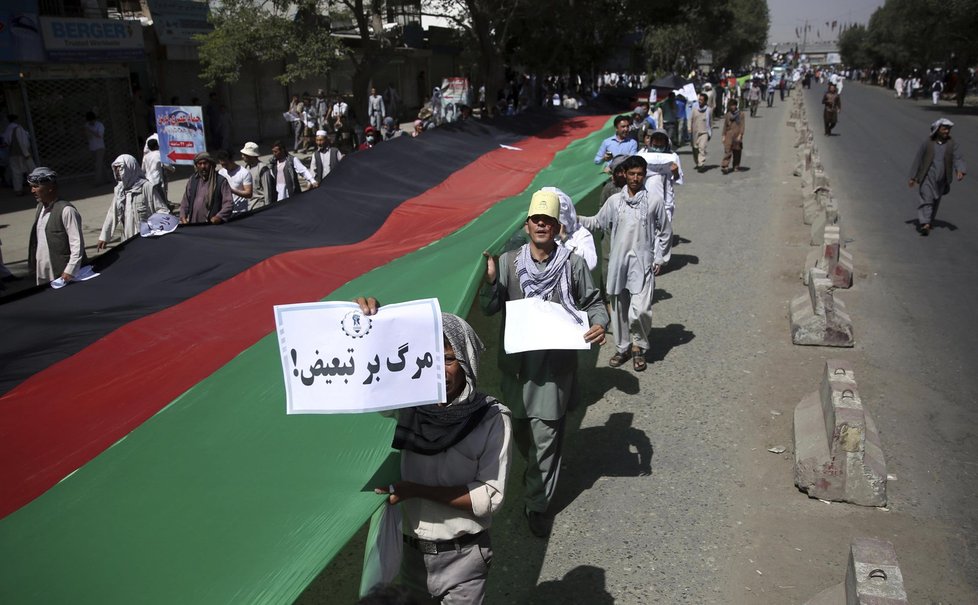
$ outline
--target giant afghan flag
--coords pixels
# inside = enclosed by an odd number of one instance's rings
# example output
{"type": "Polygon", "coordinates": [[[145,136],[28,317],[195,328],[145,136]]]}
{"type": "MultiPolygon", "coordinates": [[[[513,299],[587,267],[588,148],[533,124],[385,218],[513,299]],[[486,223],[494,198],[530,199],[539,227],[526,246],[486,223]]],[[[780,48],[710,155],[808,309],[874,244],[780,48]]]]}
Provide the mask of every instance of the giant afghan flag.
{"type": "Polygon", "coordinates": [[[555,184],[579,201],[605,179],[591,160],[608,123],[608,118],[551,114],[493,124],[468,123],[386,143],[341,162],[323,187],[221,227],[183,228],[163,238],[131,240],[100,259],[100,278],[58,291],[45,289],[0,307],[0,603],[151,603],[292,602],[385,500],[371,491],[391,454],[392,421],[377,414],[287,416],[272,305],[323,299],[346,300],[369,293],[385,303],[436,296],[444,310],[465,315],[484,269],[482,250],[497,250],[523,220],[533,190],[555,184]]]}

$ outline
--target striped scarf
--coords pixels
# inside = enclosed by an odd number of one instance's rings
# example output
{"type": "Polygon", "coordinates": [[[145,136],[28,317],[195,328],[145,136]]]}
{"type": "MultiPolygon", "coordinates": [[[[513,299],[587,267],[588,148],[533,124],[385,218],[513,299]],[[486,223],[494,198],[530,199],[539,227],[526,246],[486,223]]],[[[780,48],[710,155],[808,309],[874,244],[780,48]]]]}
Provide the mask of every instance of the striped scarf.
{"type": "Polygon", "coordinates": [[[555,246],[551,259],[542,272],[538,269],[529,251],[529,244],[522,246],[516,258],[516,268],[520,286],[525,298],[541,298],[549,301],[554,297],[555,291],[559,295],[560,303],[563,307],[575,320],[579,325],[584,323],[576,312],[570,290],[571,265],[570,260],[571,251],[561,246],[555,246]]]}

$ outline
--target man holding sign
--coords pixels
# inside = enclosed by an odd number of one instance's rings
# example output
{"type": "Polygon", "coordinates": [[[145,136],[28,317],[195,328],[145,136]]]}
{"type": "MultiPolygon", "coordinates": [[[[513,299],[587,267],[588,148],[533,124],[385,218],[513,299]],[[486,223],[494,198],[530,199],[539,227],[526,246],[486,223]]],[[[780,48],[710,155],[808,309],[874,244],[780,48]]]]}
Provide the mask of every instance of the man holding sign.
{"type": "MultiPolygon", "coordinates": [[[[547,510],[555,492],[560,466],[565,413],[572,398],[576,396],[577,351],[565,349],[546,349],[548,333],[541,333],[538,349],[511,354],[500,351],[501,390],[513,413],[514,433],[517,445],[527,462],[525,477],[525,511],[532,534],[540,537],[548,536],[553,522],[547,510]]],[[[550,190],[533,193],[524,228],[530,241],[517,250],[503,253],[497,263],[488,252],[484,253],[487,269],[480,299],[482,309],[488,316],[504,310],[504,303],[529,298],[538,298],[560,304],[560,312],[571,316],[570,322],[580,325],[584,343],[604,344],[608,315],[583,259],[555,242],[560,229],[559,217],[560,205],[558,195],[550,190]],[[585,327],[580,311],[585,311],[587,318],[585,327]]]]}

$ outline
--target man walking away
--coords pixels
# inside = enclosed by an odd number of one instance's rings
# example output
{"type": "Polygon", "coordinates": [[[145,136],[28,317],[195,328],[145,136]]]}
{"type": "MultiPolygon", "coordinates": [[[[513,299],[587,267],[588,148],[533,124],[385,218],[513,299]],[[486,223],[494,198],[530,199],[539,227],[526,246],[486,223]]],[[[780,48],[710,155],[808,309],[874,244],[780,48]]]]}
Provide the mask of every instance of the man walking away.
{"type": "Polygon", "coordinates": [[[86,123],[84,128],[89,150],[92,154],[94,166],[94,185],[97,186],[108,181],[106,174],[106,167],[104,164],[105,144],[104,140],[105,128],[102,122],[98,120],[95,112],[89,111],[86,115],[86,123]]]}
{"type": "Polygon", "coordinates": [[[951,138],[950,131],[954,124],[949,120],[941,117],[931,125],[931,136],[920,145],[910,172],[909,188],[919,185],[917,229],[921,236],[929,235],[942,197],[950,192],[950,185],[953,175],[959,182],[966,174],[966,166],[957,143],[951,138]]]}

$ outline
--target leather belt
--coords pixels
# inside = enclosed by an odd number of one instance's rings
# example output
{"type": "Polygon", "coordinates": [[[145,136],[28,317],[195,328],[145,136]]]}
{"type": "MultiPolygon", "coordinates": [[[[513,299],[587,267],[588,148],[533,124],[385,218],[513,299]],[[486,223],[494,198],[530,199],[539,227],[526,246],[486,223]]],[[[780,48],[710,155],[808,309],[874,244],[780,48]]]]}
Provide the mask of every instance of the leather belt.
{"type": "Polygon", "coordinates": [[[482,531],[475,534],[466,534],[452,540],[432,541],[420,539],[409,535],[403,535],[404,542],[424,554],[436,554],[451,551],[459,551],[463,547],[467,546],[476,542],[486,531],[482,531]]]}

